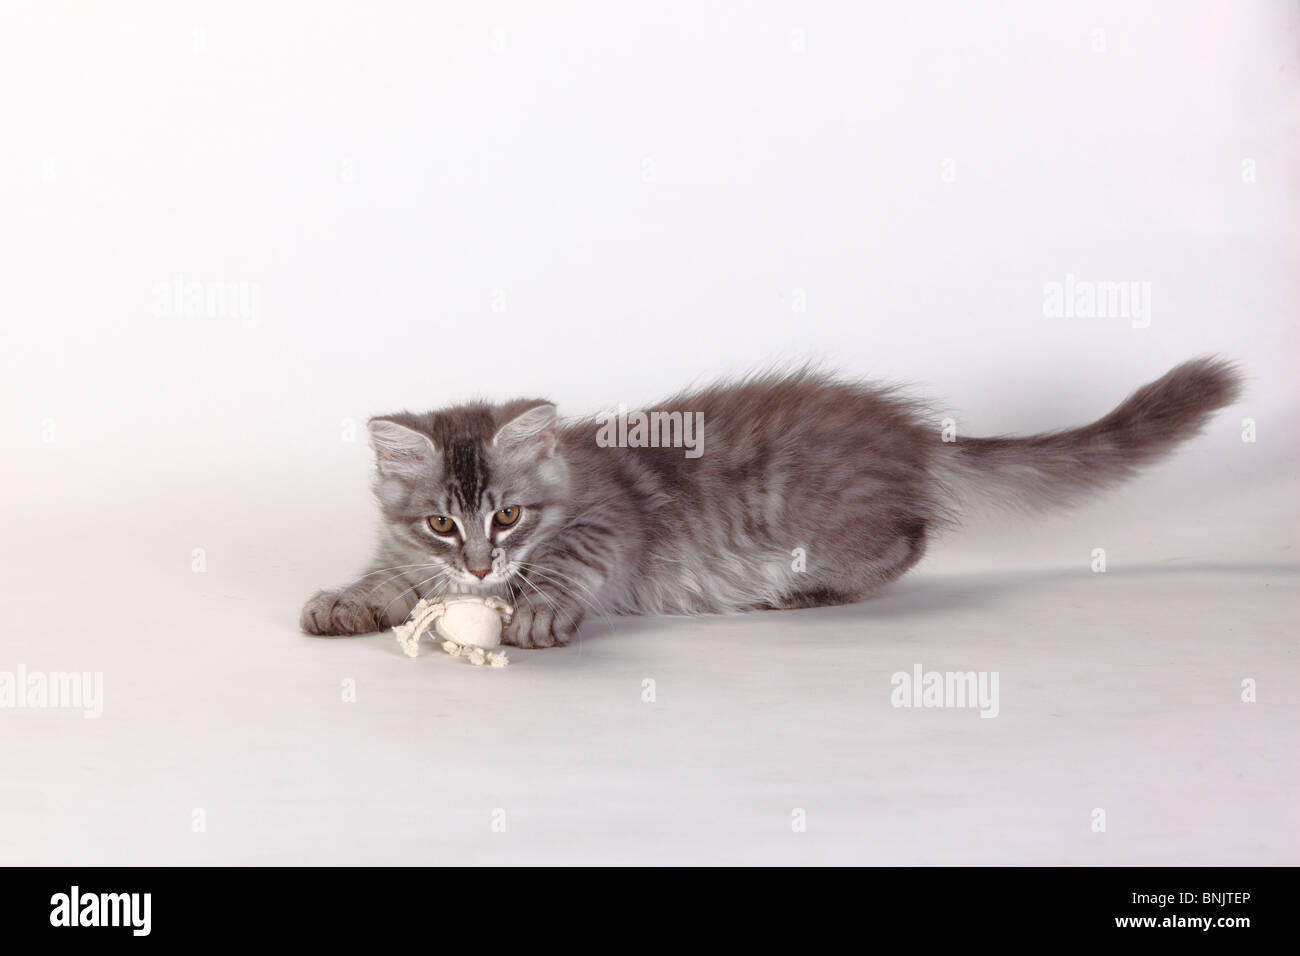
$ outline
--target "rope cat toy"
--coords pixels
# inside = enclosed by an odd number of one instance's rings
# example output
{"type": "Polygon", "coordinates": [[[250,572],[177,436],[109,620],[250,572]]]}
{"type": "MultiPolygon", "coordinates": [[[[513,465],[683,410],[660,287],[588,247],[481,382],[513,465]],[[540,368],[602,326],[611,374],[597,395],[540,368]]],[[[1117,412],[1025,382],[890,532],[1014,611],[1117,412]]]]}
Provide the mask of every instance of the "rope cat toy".
{"type": "Polygon", "coordinates": [[[513,607],[502,599],[492,596],[455,595],[436,599],[420,599],[405,622],[393,628],[397,640],[409,657],[418,657],[420,637],[432,628],[442,640],[441,648],[451,656],[466,658],[475,666],[505,667],[509,662],[505,652],[500,649],[502,631],[513,615],[513,607]]]}

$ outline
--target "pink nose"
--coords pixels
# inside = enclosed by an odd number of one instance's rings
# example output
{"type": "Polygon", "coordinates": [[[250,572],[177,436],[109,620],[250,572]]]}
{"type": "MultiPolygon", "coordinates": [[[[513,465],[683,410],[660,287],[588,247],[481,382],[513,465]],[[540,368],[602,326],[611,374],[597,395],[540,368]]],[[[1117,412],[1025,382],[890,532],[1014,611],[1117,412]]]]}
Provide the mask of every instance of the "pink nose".
{"type": "Polygon", "coordinates": [[[470,573],[481,579],[485,578],[491,571],[490,567],[489,569],[479,570],[469,569],[470,573]]]}

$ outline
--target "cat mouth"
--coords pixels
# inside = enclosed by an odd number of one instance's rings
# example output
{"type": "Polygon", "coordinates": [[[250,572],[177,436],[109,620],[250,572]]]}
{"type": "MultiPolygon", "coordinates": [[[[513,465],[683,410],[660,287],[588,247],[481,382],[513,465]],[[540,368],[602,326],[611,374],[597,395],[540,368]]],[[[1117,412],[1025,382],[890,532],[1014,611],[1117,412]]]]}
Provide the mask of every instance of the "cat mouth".
{"type": "Polygon", "coordinates": [[[461,569],[454,578],[448,582],[446,588],[449,593],[484,595],[497,595],[508,592],[510,588],[509,575],[494,571],[481,578],[461,569]]]}

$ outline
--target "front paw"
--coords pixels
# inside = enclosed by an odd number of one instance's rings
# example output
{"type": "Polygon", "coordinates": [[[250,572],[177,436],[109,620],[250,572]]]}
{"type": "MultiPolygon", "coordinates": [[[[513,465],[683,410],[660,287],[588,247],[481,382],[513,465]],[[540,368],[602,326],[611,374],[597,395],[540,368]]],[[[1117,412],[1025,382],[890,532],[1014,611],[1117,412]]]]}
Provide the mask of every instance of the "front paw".
{"type": "Polygon", "coordinates": [[[300,626],[306,633],[316,635],[354,635],[378,631],[387,626],[385,610],[348,591],[321,591],[314,595],[304,604],[300,618],[300,626]]]}
{"type": "Polygon", "coordinates": [[[527,649],[567,645],[575,636],[582,621],[582,613],[580,609],[563,605],[535,607],[528,604],[522,604],[516,608],[510,623],[502,633],[502,643],[527,649]]]}

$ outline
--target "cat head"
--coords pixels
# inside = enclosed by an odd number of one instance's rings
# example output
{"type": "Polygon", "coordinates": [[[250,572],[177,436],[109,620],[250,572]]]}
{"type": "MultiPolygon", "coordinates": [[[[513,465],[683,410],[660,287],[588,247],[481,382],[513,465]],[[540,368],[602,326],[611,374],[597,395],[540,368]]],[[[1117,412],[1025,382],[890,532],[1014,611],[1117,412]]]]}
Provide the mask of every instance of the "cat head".
{"type": "Polygon", "coordinates": [[[400,413],[370,419],[369,432],[376,459],[375,488],[385,523],[386,545],[382,553],[402,565],[426,565],[418,577],[434,576],[428,586],[437,593],[503,593],[531,552],[563,525],[570,486],[569,470],[560,450],[556,406],[545,402],[521,400],[500,405],[467,405],[424,414],[400,413]]]}

